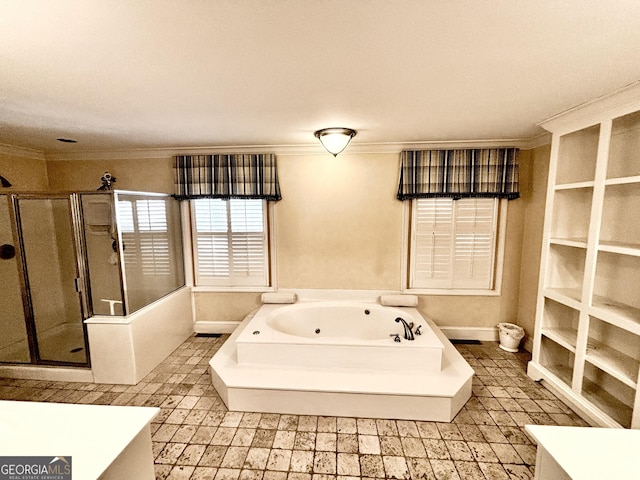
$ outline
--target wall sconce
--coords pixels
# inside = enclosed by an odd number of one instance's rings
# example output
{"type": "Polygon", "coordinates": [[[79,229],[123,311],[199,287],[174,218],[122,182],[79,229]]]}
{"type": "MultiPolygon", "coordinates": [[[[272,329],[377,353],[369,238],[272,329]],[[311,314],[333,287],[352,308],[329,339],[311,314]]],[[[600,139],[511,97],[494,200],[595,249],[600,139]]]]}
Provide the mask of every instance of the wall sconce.
{"type": "Polygon", "coordinates": [[[327,128],[315,131],[314,133],[315,137],[319,139],[324,148],[335,157],[345,149],[352,139],[357,133],[355,130],[347,128],[327,128]]]}
{"type": "Polygon", "coordinates": [[[1,176],[0,177],[0,185],[4,188],[8,188],[12,186],[12,185],[5,177],[1,176]]]}

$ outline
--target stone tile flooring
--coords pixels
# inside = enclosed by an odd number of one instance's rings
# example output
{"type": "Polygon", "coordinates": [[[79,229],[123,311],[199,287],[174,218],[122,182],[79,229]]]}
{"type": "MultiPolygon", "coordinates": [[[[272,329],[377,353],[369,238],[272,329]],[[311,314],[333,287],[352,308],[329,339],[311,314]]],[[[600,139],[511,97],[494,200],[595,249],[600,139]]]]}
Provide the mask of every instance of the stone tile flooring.
{"type": "Polygon", "coordinates": [[[547,390],[527,377],[525,371],[527,355],[503,352],[493,341],[478,345],[457,345],[458,349],[475,370],[472,397],[452,423],[378,419],[229,412],[212,386],[207,362],[227,338],[192,336],[138,385],[133,386],[4,379],[0,379],[0,399],[108,405],[136,405],[161,407],[161,411],[152,425],[156,475],[158,479],[284,480],[372,478],[474,479],[533,479],[536,448],[522,430],[524,424],[587,425],[576,414],[547,390]]]}

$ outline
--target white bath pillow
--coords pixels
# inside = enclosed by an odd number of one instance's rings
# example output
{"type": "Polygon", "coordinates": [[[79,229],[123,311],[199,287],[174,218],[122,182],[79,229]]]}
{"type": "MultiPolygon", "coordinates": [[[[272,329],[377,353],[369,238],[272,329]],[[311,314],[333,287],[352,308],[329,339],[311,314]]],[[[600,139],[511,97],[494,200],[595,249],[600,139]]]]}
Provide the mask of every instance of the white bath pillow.
{"type": "Polygon", "coordinates": [[[261,300],[263,304],[292,304],[297,301],[297,297],[296,293],[274,292],[266,292],[261,295],[261,300]]]}
{"type": "Polygon", "coordinates": [[[380,295],[380,303],[385,306],[410,307],[418,307],[418,297],[415,295],[390,294],[380,295]]]}

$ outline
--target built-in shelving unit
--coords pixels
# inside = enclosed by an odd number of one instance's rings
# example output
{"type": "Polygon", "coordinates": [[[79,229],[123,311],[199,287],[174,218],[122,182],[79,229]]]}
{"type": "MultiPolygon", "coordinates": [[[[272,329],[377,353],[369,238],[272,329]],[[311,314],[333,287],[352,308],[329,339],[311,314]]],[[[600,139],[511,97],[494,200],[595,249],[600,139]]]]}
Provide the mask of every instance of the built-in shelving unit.
{"type": "Polygon", "coordinates": [[[545,382],[594,425],[640,429],[640,397],[639,388],[640,356],[640,83],[627,89],[549,120],[541,125],[553,134],[537,307],[533,357],[528,369],[530,377],[545,382]]]}

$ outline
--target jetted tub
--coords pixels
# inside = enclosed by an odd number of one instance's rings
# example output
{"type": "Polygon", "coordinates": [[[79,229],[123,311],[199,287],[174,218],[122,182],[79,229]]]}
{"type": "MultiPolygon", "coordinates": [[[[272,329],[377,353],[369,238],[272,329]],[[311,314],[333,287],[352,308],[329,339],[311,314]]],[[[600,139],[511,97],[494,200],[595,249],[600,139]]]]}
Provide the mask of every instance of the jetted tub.
{"type": "Polygon", "coordinates": [[[303,302],[291,305],[265,304],[256,313],[236,339],[237,361],[239,365],[276,365],[282,367],[294,367],[391,370],[411,369],[418,367],[422,370],[437,372],[441,370],[444,347],[442,342],[416,310],[382,306],[376,303],[326,302],[303,302]],[[394,321],[399,317],[413,324],[413,332],[419,331],[414,340],[405,340],[403,323],[394,321]]]}

